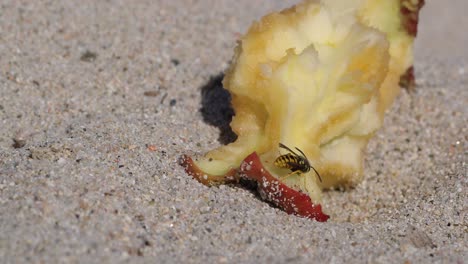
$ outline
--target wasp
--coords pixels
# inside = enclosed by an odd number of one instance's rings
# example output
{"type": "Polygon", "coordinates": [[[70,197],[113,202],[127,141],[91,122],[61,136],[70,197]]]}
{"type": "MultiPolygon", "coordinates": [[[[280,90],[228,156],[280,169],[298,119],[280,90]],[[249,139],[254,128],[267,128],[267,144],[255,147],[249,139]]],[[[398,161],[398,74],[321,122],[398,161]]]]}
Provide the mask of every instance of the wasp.
{"type": "Polygon", "coordinates": [[[281,177],[283,179],[295,174],[299,174],[309,172],[311,168],[312,168],[318,177],[321,183],[322,181],[321,176],[313,166],[311,166],[306,156],[299,148],[295,147],[296,150],[300,152],[301,156],[283,144],[279,142],[279,147],[288,150],[290,153],[285,154],[278,157],[274,162],[275,166],[282,168],[290,169],[292,172],[285,176],[281,177]]]}

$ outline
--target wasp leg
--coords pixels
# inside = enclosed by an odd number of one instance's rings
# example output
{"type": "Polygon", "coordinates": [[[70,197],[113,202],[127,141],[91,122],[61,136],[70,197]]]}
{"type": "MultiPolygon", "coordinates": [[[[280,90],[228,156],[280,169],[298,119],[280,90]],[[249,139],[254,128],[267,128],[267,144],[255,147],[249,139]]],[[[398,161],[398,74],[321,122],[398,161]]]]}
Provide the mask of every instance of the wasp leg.
{"type": "Polygon", "coordinates": [[[281,175],[280,180],[283,180],[291,176],[296,174],[300,174],[302,172],[299,170],[295,170],[297,171],[294,171],[288,174],[289,175],[282,176],[281,175]]]}

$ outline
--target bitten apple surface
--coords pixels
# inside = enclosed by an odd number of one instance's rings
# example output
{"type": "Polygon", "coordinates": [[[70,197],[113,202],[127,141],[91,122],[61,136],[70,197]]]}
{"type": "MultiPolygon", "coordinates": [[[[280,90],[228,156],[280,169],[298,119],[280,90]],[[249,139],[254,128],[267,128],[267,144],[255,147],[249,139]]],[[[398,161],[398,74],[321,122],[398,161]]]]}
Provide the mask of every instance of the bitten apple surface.
{"type": "Polygon", "coordinates": [[[398,93],[400,77],[411,68],[413,60],[412,46],[415,35],[414,22],[424,1],[382,0],[329,0],[315,1],[309,0],[278,13],[269,14],[253,24],[245,36],[241,38],[232,63],[226,74],[223,84],[230,93],[235,114],[230,126],[238,137],[235,142],[211,151],[195,162],[196,167],[211,177],[223,176],[239,169],[243,160],[254,151],[258,154],[263,165],[273,177],[279,178],[289,173],[288,169],[281,169],[274,166],[274,160],[283,153],[277,146],[282,143],[292,148],[297,147],[306,154],[312,166],[321,173],[323,182],[319,182],[313,171],[289,177],[283,183],[306,194],[315,202],[320,202],[322,189],[359,183],[363,175],[363,158],[366,145],[375,132],[382,124],[385,110],[389,107],[398,93]]]}

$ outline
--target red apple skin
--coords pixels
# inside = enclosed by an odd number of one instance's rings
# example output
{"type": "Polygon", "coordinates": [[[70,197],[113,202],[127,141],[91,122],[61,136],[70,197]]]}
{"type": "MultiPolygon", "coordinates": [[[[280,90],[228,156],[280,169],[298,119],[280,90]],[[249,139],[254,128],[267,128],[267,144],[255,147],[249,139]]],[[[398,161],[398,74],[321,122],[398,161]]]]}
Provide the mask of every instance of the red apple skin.
{"type": "Polygon", "coordinates": [[[414,91],[414,90],[416,86],[414,71],[414,67],[412,66],[409,68],[408,68],[406,72],[400,78],[400,80],[399,85],[409,90],[410,91],[414,91]]]}
{"type": "MultiPolygon", "coordinates": [[[[400,12],[402,17],[401,22],[402,26],[410,36],[416,37],[418,30],[419,15],[421,8],[425,5],[425,0],[419,0],[413,5],[410,0],[401,0],[401,5],[400,12]],[[412,8],[408,8],[409,5],[412,8]]],[[[416,85],[413,65],[400,77],[400,86],[404,87],[411,91],[415,89],[416,85]]]]}
{"type": "Polygon", "coordinates": [[[258,155],[254,152],[245,158],[241,165],[239,170],[232,169],[225,175],[211,175],[204,172],[193,162],[193,159],[185,155],[181,157],[180,164],[185,168],[185,172],[201,183],[208,186],[217,186],[223,184],[235,183],[239,182],[240,176],[258,182],[258,190],[262,198],[288,213],[322,222],[328,221],[329,216],[323,213],[320,205],[315,205],[308,195],[297,191],[287,186],[269,173],[263,166],[258,155]]]}
{"type": "Polygon", "coordinates": [[[418,27],[417,27],[419,20],[419,13],[420,9],[424,6],[425,2],[425,0],[418,0],[415,4],[411,3],[413,1],[409,0],[401,0],[401,6],[400,11],[402,15],[402,24],[403,28],[405,28],[408,34],[414,37],[416,37],[418,27]],[[410,7],[412,8],[408,8],[408,6],[410,7]]]}
{"type": "Polygon", "coordinates": [[[245,158],[241,164],[239,172],[241,176],[250,179],[252,179],[258,182],[258,189],[263,199],[267,200],[287,213],[311,219],[314,219],[320,222],[324,222],[328,220],[329,216],[323,213],[322,209],[320,204],[315,205],[309,196],[303,193],[297,191],[289,187],[270,174],[263,166],[258,155],[254,152],[245,158]]]}

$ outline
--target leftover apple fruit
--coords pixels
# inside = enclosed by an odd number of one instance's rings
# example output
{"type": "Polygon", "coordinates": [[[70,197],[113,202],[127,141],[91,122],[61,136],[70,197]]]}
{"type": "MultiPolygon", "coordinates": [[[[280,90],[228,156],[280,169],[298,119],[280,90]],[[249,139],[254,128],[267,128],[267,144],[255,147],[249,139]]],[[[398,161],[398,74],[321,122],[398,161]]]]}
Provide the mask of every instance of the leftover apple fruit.
{"type": "Polygon", "coordinates": [[[255,22],[240,40],[235,52],[234,59],[223,80],[223,85],[231,94],[231,103],[235,113],[230,126],[237,135],[236,141],[211,151],[196,161],[185,155],[180,161],[189,174],[205,185],[214,185],[236,182],[242,177],[256,181],[262,197],[288,213],[323,221],[329,217],[322,212],[320,204],[322,189],[354,185],[362,181],[364,151],[369,140],[383,123],[384,114],[400,90],[399,84],[414,85],[413,68],[413,42],[417,32],[418,14],[425,1],[420,0],[309,0],[277,13],[272,13],[255,22]],[[282,146],[287,146],[291,149],[300,150],[311,169],[284,163],[281,167],[275,161],[287,152],[282,146]]]}

